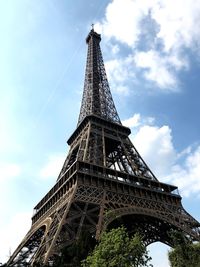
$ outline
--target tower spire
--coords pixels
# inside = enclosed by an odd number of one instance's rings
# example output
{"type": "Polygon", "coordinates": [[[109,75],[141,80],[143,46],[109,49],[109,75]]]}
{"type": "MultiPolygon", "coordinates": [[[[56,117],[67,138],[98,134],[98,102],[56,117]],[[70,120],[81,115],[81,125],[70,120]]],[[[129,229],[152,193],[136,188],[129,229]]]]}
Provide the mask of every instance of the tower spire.
{"type": "Polygon", "coordinates": [[[88,48],[86,68],[85,75],[84,88],[82,101],[78,123],[79,125],[85,117],[89,115],[94,115],[115,123],[121,124],[118,114],[113,101],[108,82],[105,69],[102,55],[100,47],[101,36],[94,31],[94,24],[92,24],[92,28],[88,35],[86,39],[86,43],[88,44],[88,48]]]}

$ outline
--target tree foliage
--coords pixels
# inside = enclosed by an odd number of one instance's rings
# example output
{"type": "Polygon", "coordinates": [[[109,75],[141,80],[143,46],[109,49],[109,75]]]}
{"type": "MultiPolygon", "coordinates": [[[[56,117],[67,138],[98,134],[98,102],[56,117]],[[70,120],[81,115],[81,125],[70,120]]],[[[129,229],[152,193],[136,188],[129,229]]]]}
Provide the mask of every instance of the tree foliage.
{"type": "Polygon", "coordinates": [[[179,232],[175,232],[173,233],[172,234],[172,238],[174,242],[174,248],[170,251],[168,255],[171,267],[200,267],[200,243],[194,243],[181,233],[179,232]]]}
{"type": "Polygon", "coordinates": [[[82,266],[85,267],[130,267],[153,266],[148,264],[151,259],[148,255],[145,245],[142,242],[141,237],[137,234],[130,238],[124,227],[119,227],[108,232],[104,232],[101,237],[99,244],[95,248],[91,254],[83,261],[82,266]]]}

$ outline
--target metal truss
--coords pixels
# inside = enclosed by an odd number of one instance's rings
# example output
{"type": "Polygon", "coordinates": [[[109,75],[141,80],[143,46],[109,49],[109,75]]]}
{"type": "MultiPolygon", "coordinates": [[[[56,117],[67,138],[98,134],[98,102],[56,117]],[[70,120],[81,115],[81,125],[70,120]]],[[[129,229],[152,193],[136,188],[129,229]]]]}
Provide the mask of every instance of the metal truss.
{"type": "Polygon", "coordinates": [[[65,173],[68,168],[77,160],[86,162],[107,168],[120,171],[129,174],[137,176],[139,180],[141,176],[142,177],[151,180],[157,181],[157,179],[151,171],[129,139],[128,136],[130,133],[129,129],[121,125],[116,124],[95,116],[91,115],[86,117],[78,127],[75,132],[69,140],[68,143],[71,147],[58,179],[59,180],[65,173]]]}
{"type": "Polygon", "coordinates": [[[50,190],[35,207],[31,228],[7,263],[8,266],[33,266],[37,263],[51,264],[60,253],[63,247],[69,246],[78,239],[83,231],[87,231],[98,239],[102,231],[123,224],[127,227],[130,234],[134,234],[138,229],[142,234],[145,245],[158,241],[172,246],[172,241],[168,232],[173,229],[180,231],[194,239],[200,241],[200,223],[185,211],[181,203],[181,198],[177,191],[177,187],[159,181],[149,168],[129,139],[130,129],[122,126],[113,102],[105,72],[104,66],[99,44],[100,36],[92,29],[86,40],[88,44],[88,53],[83,98],[77,128],[67,142],[70,149],[55,185],[50,190]]]}
{"type": "Polygon", "coordinates": [[[173,245],[168,233],[172,228],[183,232],[190,236],[193,240],[200,240],[200,225],[193,217],[186,212],[182,206],[180,196],[166,191],[152,190],[144,186],[137,186],[133,183],[127,183],[125,179],[122,181],[115,180],[110,178],[103,168],[97,170],[94,165],[88,164],[81,162],[76,162],[76,166],[77,172],[66,182],[75,181],[71,188],[58,197],[54,207],[42,215],[33,223],[32,228],[11,258],[9,262],[9,266],[26,266],[24,264],[31,266],[38,262],[47,263],[52,262],[59,253],[63,247],[71,244],[79,237],[82,231],[87,230],[98,239],[102,231],[107,228],[115,227],[118,225],[124,224],[131,234],[139,230],[141,230],[145,244],[147,245],[154,242],[159,241],[169,245],[173,245]]]}
{"type": "Polygon", "coordinates": [[[200,240],[200,224],[190,215],[186,212],[182,206],[180,196],[170,194],[166,196],[161,193],[152,193],[147,196],[147,194],[141,194],[141,192],[136,192],[134,187],[130,186],[129,193],[125,192],[120,193],[115,190],[109,190],[94,188],[89,188],[83,185],[78,189],[79,197],[82,201],[93,202],[100,205],[101,209],[96,233],[98,238],[101,231],[109,227],[112,227],[113,221],[119,221],[119,224],[125,223],[130,232],[136,231],[140,228],[142,231],[144,240],[147,245],[156,241],[160,241],[169,245],[172,245],[172,241],[167,233],[172,229],[180,230],[185,233],[186,233],[194,240],[200,240]],[[144,224],[149,226],[145,229],[144,224]],[[122,218],[129,218],[127,221],[122,218]]]}
{"type": "Polygon", "coordinates": [[[87,37],[86,41],[88,45],[88,50],[86,67],[84,87],[83,95],[78,124],[80,124],[83,119],[87,116],[92,114],[103,118],[109,121],[115,122],[121,124],[120,119],[118,115],[113,101],[108,82],[105,69],[102,55],[99,43],[100,43],[101,39],[100,35],[94,32],[93,28],[87,37]]]}

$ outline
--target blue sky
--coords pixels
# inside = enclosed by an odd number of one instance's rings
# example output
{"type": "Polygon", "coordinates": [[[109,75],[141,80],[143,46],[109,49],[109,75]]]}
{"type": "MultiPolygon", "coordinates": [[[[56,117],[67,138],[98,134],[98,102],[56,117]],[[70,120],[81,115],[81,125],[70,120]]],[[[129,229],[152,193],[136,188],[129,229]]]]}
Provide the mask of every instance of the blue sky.
{"type": "MultiPolygon", "coordinates": [[[[200,68],[200,1],[184,0],[169,1],[159,0],[150,1],[144,0],[127,0],[99,1],[29,0],[1,0],[0,5],[0,172],[0,206],[1,210],[0,233],[1,238],[0,251],[0,261],[4,262],[11,251],[15,249],[29,228],[33,207],[55,182],[68,149],[66,141],[76,127],[82,94],[87,49],[85,38],[94,22],[95,30],[103,35],[101,45],[111,90],[120,117],[124,124],[130,127],[132,131],[131,138],[134,144],[159,180],[177,185],[183,198],[183,204],[187,211],[200,221],[199,205],[200,201],[200,124],[199,116],[200,110],[199,74],[200,68]]],[[[167,267],[167,247],[159,244],[151,246],[151,253],[155,267],[167,267]]]]}

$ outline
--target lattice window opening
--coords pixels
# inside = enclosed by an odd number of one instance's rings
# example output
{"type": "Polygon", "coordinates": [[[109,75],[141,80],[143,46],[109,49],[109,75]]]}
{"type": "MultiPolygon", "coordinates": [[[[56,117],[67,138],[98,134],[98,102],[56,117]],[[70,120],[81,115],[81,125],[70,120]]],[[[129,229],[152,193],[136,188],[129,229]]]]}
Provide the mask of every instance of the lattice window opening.
{"type": "Polygon", "coordinates": [[[23,265],[23,263],[29,263],[31,260],[33,256],[37,250],[40,244],[45,231],[45,226],[42,227],[36,231],[28,241],[21,249],[15,257],[13,261],[15,267],[15,264],[17,264],[16,266],[19,266],[18,263],[23,265]]]}

